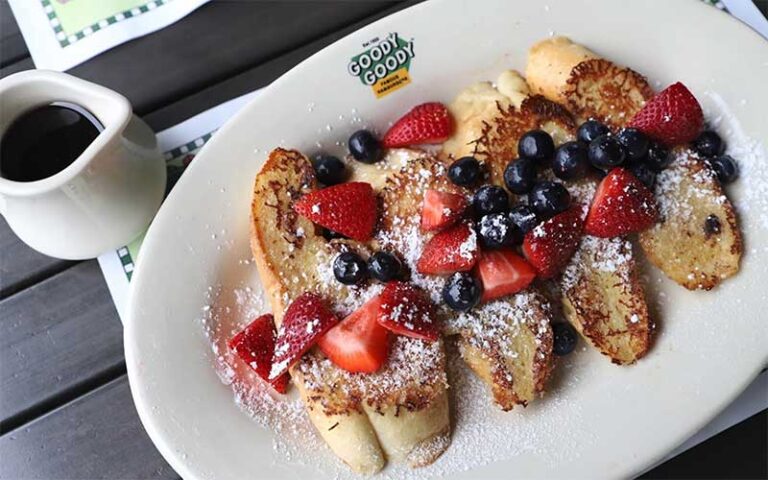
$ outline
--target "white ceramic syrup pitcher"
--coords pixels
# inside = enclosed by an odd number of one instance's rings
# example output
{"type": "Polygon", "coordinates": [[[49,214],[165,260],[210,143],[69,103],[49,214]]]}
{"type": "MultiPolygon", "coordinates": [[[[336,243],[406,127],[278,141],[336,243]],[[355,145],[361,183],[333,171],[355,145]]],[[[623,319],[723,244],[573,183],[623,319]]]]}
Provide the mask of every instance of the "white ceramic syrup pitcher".
{"type": "Polygon", "coordinates": [[[90,145],[68,166],[54,175],[36,181],[19,182],[0,177],[0,211],[17,236],[34,249],[50,256],[67,259],[87,259],[128,243],[145,229],[158,209],[165,191],[166,175],[165,164],[153,132],[146,124],[132,114],[131,106],[126,98],[108,89],[63,73],[33,69],[0,79],[0,136],[19,115],[33,108],[57,102],[65,102],[81,106],[95,116],[104,128],[90,145]]]}

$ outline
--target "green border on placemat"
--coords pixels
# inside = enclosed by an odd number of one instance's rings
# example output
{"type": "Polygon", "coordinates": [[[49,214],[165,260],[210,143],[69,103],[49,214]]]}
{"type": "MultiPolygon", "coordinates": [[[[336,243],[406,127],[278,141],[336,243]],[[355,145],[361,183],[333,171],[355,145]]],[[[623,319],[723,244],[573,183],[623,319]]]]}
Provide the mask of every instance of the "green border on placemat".
{"type": "Polygon", "coordinates": [[[124,20],[135,17],[168,3],[172,0],[151,0],[139,7],[114,14],[78,31],[68,35],[63,29],[50,0],[40,0],[51,26],[61,47],[64,48],[84,38],[89,35],[106,27],[124,20]]]}
{"type": "MultiPolygon", "coordinates": [[[[216,130],[214,130],[187,143],[172,149],[164,153],[164,157],[169,168],[184,168],[185,164],[177,165],[172,165],[177,160],[182,159],[188,155],[194,155],[212,137],[216,130]]],[[[143,235],[130,244],[119,248],[116,252],[121,262],[123,270],[129,282],[135,267],[134,256],[130,250],[138,250],[143,240],[143,235]]]]}
{"type": "Polygon", "coordinates": [[[210,132],[188,143],[173,149],[169,151],[164,154],[166,161],[170,161],[177,158],[181,157],[202,147],[212,136],[215,131],[214,132],[210,132]]]}
{"type": "Polygon", "coordinates": [[[709,4],[719,9],[727,11],[727,10],[724,5],[720,0],[703,0],[704,2],[709,4]]]}

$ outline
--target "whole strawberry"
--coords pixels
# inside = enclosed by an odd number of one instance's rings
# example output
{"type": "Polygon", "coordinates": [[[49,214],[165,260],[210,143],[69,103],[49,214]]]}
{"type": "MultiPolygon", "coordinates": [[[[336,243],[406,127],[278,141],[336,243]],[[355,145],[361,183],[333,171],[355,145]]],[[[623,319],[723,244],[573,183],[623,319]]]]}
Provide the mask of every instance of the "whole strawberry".
{"type": "Polygon", "coordinates": [[[377,220],[377,202],[372,186],[363,182],[348,182],[329,187],[309,193],[300,198],[294,205],[295,211],[315,223],[358,241],[365,241],[371,239],[377,220]]]}
{"type": "Polygon", "coordinates": [[[686,86],[678,82],[668,87],[649,100],[641,110],[633,117],[627,126],[638,129],[657,141],[669,146],[687,143],[693,141],[703,129],[703,114],[699,103],[686,86]]]}
{"type": "Polygon", "coordinates": [[[590,235],[608,238],[642,231],[650,227],[656,222],[658,214],[658,207],[652,192],[636,177],[630,172],[623,168],[615,168],[609,172],[607,176],[603,178],[595,194],[585,222],[585,232],[590,235]]]}
{"type": "Polygon", "coordinates": [[[382,141],[383,146],[387,148],[405,147],[413,145],[441,143],[452,135],[454,128],[454,123],[451,115],[446,106],[436,101],[419,105],[415,107],[397,121],[386,133],[382,141]]]}

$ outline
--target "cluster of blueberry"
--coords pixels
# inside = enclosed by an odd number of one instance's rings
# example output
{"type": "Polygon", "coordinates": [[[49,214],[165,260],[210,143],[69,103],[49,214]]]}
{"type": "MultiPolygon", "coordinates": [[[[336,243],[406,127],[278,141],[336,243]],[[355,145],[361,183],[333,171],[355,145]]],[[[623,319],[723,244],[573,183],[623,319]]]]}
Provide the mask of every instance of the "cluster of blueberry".
{"type": "Polygon", "coordinates": [[[551,167],[555,176],[563,180],[571,180],[580,178],[591,172],[601,173],[619,166],[626,167],[650,188],[655,181],[655,174],[670,165],[672,159],[669,150],[660,144],[652,141],[642,132],[633,128],[624,128],[615,135],[611,134],[607,126],[595,120],[588,120],[578,127],[577,140],[564,143],[555,149],[553,139],[547,133],[539,130],[529,132],[521,138],[519,146],[520,159],[512,160],[505,171],[505,182],[510,190],[517,194],[528,193],[536,185],[537,167],[551,167]]]}
{"type": "MultiPolygon", "coordinates": [[[[528,195],[528,204],[519,204],[510,208],[510,196],[503,187],[491,185],[480,186],[472,197],[472,207],[476,220],[476,232],[483,248],[489,250],[520,245],[525,235],[541,221],[567,209],[570,203],[570,196],[564,186],[558,182],[536,181],[538,166],[555,166],[551,160],[555,150],[552,138],[545,132],[538,130],[523,135],[519,147],[520,159],[510,163],[505,174],[505,182],[510,192],[528,195]]],[[[401,278],[406,272],[398,256],[385,252],[376,252],[365,261],[358,253],[348,251],[338,254],[333,263],[334,276],[341,283],[347,285],[361,284],[370,277],[382,282],[401,278]]],[[[477,278],[468,272],[459,272],[449,277],[443,290],[443,299],[450,308],[464,312],[478,303],[483,290],[477,278]]],[[[360,130],[353,133],[348,140],[349,152],[355,160],[370,164],[378,162],[383,156],[384,151],[380,141],[368,130],[360,130]]],[[[480,163],[473,157],[464,157],[452,163],[448,170],[448,177],[454,184],[471,188],[481,182],[484,176],[480,163]]],[[[348,175],[344,162],[331,155],[320,155],[312,161],[319,182],[327,186],[343,183],[348,175]]],[[[555,337],[555,353],[559,355],[570,353],[576,345],[577,334],[566,322],[553,325],[555,337]]],[[[555,172],[559,178],[574,178],[587,173],[586,162],[582,172],[577,172],[581,167],[565,167],[555,172]]],[[[565,165],[574,153],[566,143],[560,150],[569,151],[559,161],[565,165]]],[[[342,237],[329,229],[323,233],[329,239],[342,237]]]]}
{"type": "Polygon", "coordinates": [[[721,183],[725,184],[733,182],[737,178],[739,173],[738,166],[734,159],[730,156],[723,153],[726,147],[725,143],[717,133],[711,130],[706,130],[699,135],[694,141],[692,146],[696,152],[705,158],[721,183]]]}
{"type": "MultiPolygon", "coordinates": [[[[626,127],[613,136],[607,126],[595,120],[588,120],[578,127],[576,141],[567,142],[556,148],[550,135],[540,130],[528,132],[522,137],[518,146],[519,159],[511,161],[505,171],[504,180],[509,190],[517,194],[536,192],[538,171],[542,167],[551,167],[555,176],[563,180],[579,179],[591,171],[599,173],[621,166],[628,169],[649,188],[653,187],[657,173],[668,167],[673,159],[669,150],[665,146],[650,139],[640,130],[626,127]]],[[[738,175],[738,169],[735,161],[729,155],[723,155],[725,144],[716,132],[708,130],[701,133],[692,145],[695,151],[705,157],[721,182],[730,184],[738,175]]],[[[554,192],[562,196],[560,190],[549,185],[545,188],[550,196],[554,192]]]]}
{"type": "MultiPolygon", "coordinates": [[[[373,133],[367,130],[358,130],[351,135],[348,141],[348,147],[351,155],[358,161],[363,163],[372,164],[378,162],[383,156],[384,151],[380,142],[373,133]]],[[[327,186],[343,183],[346,179],[347,173],[344,162],[337,157],[330,155],[320,154],[313,161],[313,165],[318,181],[327,186]]]]}
{"type": "MultiPolygon", "coordinates": [[[[537,181],[539,166],[549,164],[555,150],[553,141],[550,135],[540,130],[535,130],[525,134],[519,142],[518,151],[520,158],[512,161],[505,170],[504,179],[508,190],[518,195],[528,194],[528,204],[520,204],[510,208],[510,199],[507,190],[499,186],[491,185],[484,185],[477,190],[472,199],[473,210],[477,219],[477,232],[482,246],[487,249],[519,245],[527,232],[531,230],[542,220],[568,209],[570,202],[570,196],[566,188],[558,182],[544,181],[537,181]]],[[[463,157],[451,164],[448,170],[448,177],[454,184],[465,187],[473,187],[483,176],[480,163],[473,157],[463,157]]]]}
{"type": "MultiPolygon", "coordinates": [[[[521,245],[526,233],[534,228],[539,222],[539,217],[528,205],[520,204],[510,208],[509,196],[503,188],[492,185],[485,185],[478,189],[472,199],[472,210],[477,220],[475,229],[483,249],[490,250],[521,245]]],[[[449,307],[457,311],[467,311],[474,307],[479,301],[482,294],[482,288],[477,278],[467,272],[457,272],[449,278],[443,290],[443,299],[449,307]]],[[[474,157],[464,157],[454,162],[449,168],[448,175],[453,183],[467,187],[471,186],[482,176],[480,163],[474,157]]]]}
{"type": "Polygon", "coordinates": [[[382,282],[386,282],[400,278],[403,269],[402,263],[395,255],[385,252],[376,252],[370,256],[367,262],[361,258],[361,256],[354,252],[348,251],[340,254],[336,257],[333,263],[333,272],[336,279],[341,283],[347,285],[351,285],[360,284],[370,276],[382,282]]]}
{"type": "MultiPolygon", "coordinates": [[[[402,272],[402,263],[395,255],[385,252],[377,252],[370,256],[367,262],[356,253],[349,251],[338,254],[333,263],[333,270],[335,278],[341,283],[347,285],[360,284],[370,276],[382,282],[387,282],[400,277],[402,272]]],[[[379,161],[383,155],[383,149],[380,142],[369,130],[358,130],[351,135],[348,141],[349,153],[358,161],[370,164],[379,161]]],[[[317,156],[312,162],[318,181],[327,186],[343,183],[347,177],[346,165],[337,157],[323,154],[317,156]]],[[[326,239],[343,238],[340,234],[326,229],[323,233],[326,239]]]]}

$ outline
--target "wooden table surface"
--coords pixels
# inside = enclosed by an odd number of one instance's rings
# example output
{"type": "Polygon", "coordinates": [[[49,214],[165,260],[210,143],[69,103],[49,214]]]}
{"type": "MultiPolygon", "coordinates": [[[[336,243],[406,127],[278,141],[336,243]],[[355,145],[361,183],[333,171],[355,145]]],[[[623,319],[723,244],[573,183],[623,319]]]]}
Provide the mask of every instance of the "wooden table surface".
{"type": "MultiPolygon", "coordinates": [[[[52,259],[33,251],[18,240],[4,220],[0,218],[0,479],[179,478],[151,443],[138,418],[130,395],[122,344],[122,327],[96,261],[75,262],[52,259]]],[[[74,75],[106,86],[126,95],[136,110],[157,132],[227,100],[266,85],[306,57],[353,30],[415,2],[384,1],[273,1],[215,0],[170,27],[115,48],[69,71],[74,75]]],[[[644,478],[768,478],[768,418],[765,411],[649,472],[644,478]]],[[[34,67],[6,0],[0,1],[0,77],[34,67]]]]}

